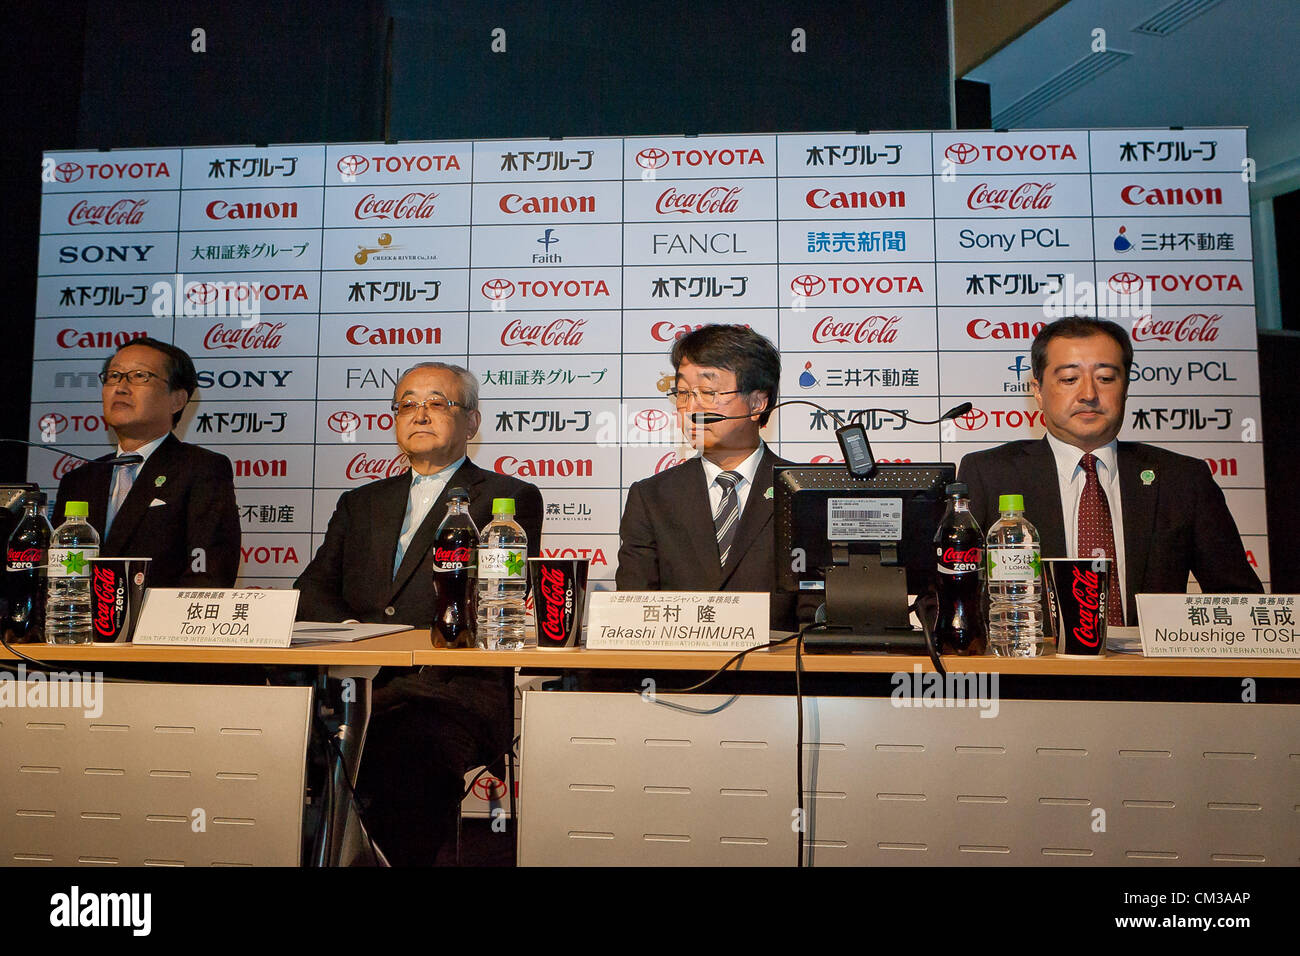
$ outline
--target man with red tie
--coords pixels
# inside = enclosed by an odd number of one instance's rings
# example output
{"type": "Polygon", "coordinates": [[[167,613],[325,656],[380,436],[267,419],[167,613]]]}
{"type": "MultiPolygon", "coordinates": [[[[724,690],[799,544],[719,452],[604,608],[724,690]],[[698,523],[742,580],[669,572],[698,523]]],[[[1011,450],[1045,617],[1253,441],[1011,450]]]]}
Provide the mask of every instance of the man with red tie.
{"type": "Polygon", "coordinates": [[[1113,321],[1073,316],[1047,325],[1037,334],[1031,348],[1032,390],[1048,433],[1042,440],[1021,440],[963,457],[958,478],[970,487],[972,512],[985,531],[998,517],[998,495],[1023,493],[1026,517],[1039,530],[1043,557],[1107,556],[1113,559],[1108,624],[1136,624],[1136,593],[1184,593],[1190,571],[1204,592],[1261,592],[1261,583],[1248,562],[1234,521],[1205,461],[1146,444],[1116,441],[1122,426],[1133,351],[1127,332],[1113,321]]]}

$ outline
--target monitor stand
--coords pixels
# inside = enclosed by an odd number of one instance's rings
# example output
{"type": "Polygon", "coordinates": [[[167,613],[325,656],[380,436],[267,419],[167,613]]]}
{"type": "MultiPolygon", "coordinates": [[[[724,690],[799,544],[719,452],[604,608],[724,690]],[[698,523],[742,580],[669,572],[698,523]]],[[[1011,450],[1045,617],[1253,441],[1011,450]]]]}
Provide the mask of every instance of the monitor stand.
{"type": "Polygon", "coordinates": [[[928,651],[923,632],[914,629],[910,623],[906,568],[898,564],[896,547],[882,544],[881,554],[849,554],[845,545],[835,544],[832,549],[835,563],[825,570],[826,623],[809,627],[803,639],[803,646],[810,653],[890,652],[925,655],[928,651]]]}

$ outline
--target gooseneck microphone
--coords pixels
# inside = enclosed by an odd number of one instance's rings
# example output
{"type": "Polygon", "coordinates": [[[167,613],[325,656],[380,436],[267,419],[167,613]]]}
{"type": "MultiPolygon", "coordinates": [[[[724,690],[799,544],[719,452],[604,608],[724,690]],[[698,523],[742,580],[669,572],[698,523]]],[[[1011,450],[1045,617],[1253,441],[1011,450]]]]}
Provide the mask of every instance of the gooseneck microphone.
{"type": "MultiPolygon", "coordinates": [[[[898,409],[872,408],[855,410],[849,417],[849,423],[857,421],[867,412],[881,412],[899,416],[908,424],[925,425],[937,424],[967,414],[973,407],[972,402],[964,402],[945,412],[938,420],[919,420],[911,418],[898,409]]],[[[705,425],[727,420],[749,419],[753,414],[725,416],[714,412],[695,412],[684,417],[696,424],[705,425]]],[[[810,406],[831,416],[837,424],[842,426],[846,424],[835,412],[811,401],[799,399],[781,401],[772,407],[772,411],[788,406],[801,404],[810,406]]]]}
{"type": "Polygon", "coordinates": [[[82,461],[115,467],[140,463],[144,461],[143,455],[135,453],[120,454],[108,459],[97,459],[88,457],[61,446],[48,443],[42,443],[10,438],[0,438],[0,443],[11,443],[24,445],[30,447],[51,450],[82,461]]]}

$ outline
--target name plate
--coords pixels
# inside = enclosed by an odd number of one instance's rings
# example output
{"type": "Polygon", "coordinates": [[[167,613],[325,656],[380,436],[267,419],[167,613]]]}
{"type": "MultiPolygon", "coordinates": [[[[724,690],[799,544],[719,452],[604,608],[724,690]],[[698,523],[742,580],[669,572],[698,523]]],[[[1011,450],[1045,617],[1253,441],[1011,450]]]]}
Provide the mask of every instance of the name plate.
{"type": "Polygon", "coordinates": [[[299,595],[296,589],[166,589],[149,588],[132,641],[137,644],[272,647],[289,647],[299,595]]]}
{"type": "Polygon", "coordinates": [[[1300,620],[1297,616],[1297,595],[1267,595],[1137,594],[1136,599],[1143,652],[1146,657],[1300,658],[1300,620]]]}
{"type": "Polygon", "coordinates": [[[769,595],[764,592],[663,592],[597,591],[590,594],[586,647],[591,649],[682,650],[710,650],[735,652],[767,643],[769,639],[769,595]]]}

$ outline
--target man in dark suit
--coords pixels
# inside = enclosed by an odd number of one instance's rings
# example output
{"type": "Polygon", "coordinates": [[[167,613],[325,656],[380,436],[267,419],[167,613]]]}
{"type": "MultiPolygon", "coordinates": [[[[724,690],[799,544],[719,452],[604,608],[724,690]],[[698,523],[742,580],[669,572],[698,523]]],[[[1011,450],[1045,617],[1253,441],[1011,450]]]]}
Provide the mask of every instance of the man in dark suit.
{"type": "Polygon", "coordinates": [[[1127,332],[1115,322],[1074,316],[1044,326],[1031,347],[1032,389],[1049,434],[1037,441],[1017,441],[963,457],[958,478],[970,487],[972,512],[985,532],[998,518],[998,495],[1020,493],[1024,498],[1026,518],[1039,530],[1043,557],[1107,556],[1112,560],[1112,599],[1108,616],[1110,624],[1136,624],[1136,593],[1184,593],[1190,571],[1204,592],[1261,592],[1263,586],[1250,566],[1225,498],[1203,461],[1145,444],[1115,440],[1122,426],[1133,349],[1127,332]]]}
{"type": "MultiPolygon", "coordinates": [[[[470,495],[470,515],[480,529],[491,520],[493,498],[514,498],[517,520],[528,536],[529,555],[539,555],[543,508],[540,491],[532,484],[476,467],[466,456],[467,445],[479,429],[478,381],[460,366],[429,362],[410,368],[396,385],[393,403],[395,441],[411,462],[409,472],[365,485],[341,495],[319,551],[295,584],[300,592],[298,619],[408,624],[427,629],[433,621],[432,553],[437,528],[446,515],[449,491],[461,487],[470,495]]],[[[431,865],[454,827],[466,769],[494,760],[507,750],[513,735],[513,669],[448,667],[384,671],[378,683],[357,787],[366,805],[366,824],[390,862],[402,865],[431,865]]]]}
{"type": "MultiPolygon", "coordinates": [[[[701,455],[631,486],[620,526],[620,545],[616,582],[619,590],[723,590],[772,592],[774,587],[773,465],[789,463],[775,456],[761,440],[760,429],[767,423],[779,392],[780,356],[767,338],[740,325],[707,325],[684,336],[674,344],[670,357],[675,370],[675,388],[670,391],[684,434],[701,455]],[[696,413],[709,413],[713,421],[699,422],[690,418],[696,413]]],[[[771,626],[784,629],[793,628],[793,601],[787,596],[772,594],[771,626]]]]}
{"type": "Polygon", "coordinates": [[[178,440],[170,433],[197,386],[196,370],[188,354],[173,345],[144,337],[125,345],[106,361],[101,373],[103,416],[118,438],[118,455],[137,454],[145,459],[140,464],[111,466],[103,463],[114,455],[80,466],[63,477],[58,488],[54,524],[62,523],[66,501],[88,501],[89,520],[101,537],[102,556],[151,557],[147,583],[151,587],[232,587],[238,572],[241,539],[231,463],[227,457],[178,440]]]}

